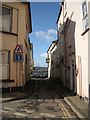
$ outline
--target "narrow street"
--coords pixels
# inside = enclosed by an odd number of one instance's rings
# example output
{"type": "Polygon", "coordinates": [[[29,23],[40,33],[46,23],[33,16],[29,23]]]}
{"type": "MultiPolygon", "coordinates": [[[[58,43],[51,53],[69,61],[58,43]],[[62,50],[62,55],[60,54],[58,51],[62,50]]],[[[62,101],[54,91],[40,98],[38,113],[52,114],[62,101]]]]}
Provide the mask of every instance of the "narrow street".
{"type": "Polygon", "coordinates": [[[57,91],[55,90],[47,79],[45,80],[43,80],[43,78],[40,80],[36,80],[36,83],[34,88],[33,93],[32,95],[25,99],[9,102],[6,102],[2,104],[2,114],[3,118],[12,118],[10,119],[15,118],[38,118],[45,119],[47,120],[48,118],[51,119],[51,118],[55,119],[58,118],[56,119],[65,118],[78,118],[77,116],[68,105],[67,105],[62,96],[58,95],[57,91]]]}
{"type": "Polygon", "coordinates": [[[8,0],[1,0],[0,5],[0,33],[1,37],[0,56],[0,91],[1,95],[0,102],[0,112],[1,110],[0,116],[2,120],[17,120],[22,118],[26,120],[31,119],[31,120],[36,119],[48,120],[73,119],[77,120],[82,119],[90,119],[90,86],[89,63],[89,54],[90,28],[90,0],[70,1],[66,0],[54,1],[45,1],[18,0],[14,0],[9,2],[8,0]]]}

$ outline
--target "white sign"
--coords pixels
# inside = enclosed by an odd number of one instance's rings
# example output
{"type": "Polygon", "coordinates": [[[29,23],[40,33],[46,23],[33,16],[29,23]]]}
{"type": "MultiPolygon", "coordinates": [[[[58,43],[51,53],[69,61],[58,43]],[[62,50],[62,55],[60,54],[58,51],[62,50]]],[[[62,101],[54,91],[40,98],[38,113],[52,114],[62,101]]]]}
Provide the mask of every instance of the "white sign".
{"type": "Polygon", "coordinates": [[[20,45],[17,45],[14,51],[14,53],[23,53],[22,49],[20,45]]]}

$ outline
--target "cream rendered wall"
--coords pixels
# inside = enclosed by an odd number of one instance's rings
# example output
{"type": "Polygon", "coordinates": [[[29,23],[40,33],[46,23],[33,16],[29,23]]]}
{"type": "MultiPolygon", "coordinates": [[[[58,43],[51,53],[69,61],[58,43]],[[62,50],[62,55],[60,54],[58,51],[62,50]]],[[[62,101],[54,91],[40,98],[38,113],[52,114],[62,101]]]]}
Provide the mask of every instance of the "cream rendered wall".
{"type": "Polygon", "coordinates": [[[12,20],[13,18],[12,23],[12,31],[13,33],[17,33],[18,32],[17,28],[18,20],[17,22],[18,18],[18,9],[15,9],[14,7],[13,11],[13,15],[12,20]]]}
{"type": "MultiPolygon", "coordinates": [[[[24,3],[19,3],[15,2],[17,3],[13,2],[15,3],[11,2],[6,2],[2,4],[9,6],[13,8],[13,12],[12,27],[12,31],[13,33],[17,33],[17,25],[18,27],[18,37],[13,35],[4,34],[3,32],[2,37],[4,38],[2,38],[3,40],[2,47],[3,45],[2,49],[5,50],[10,50],[11,52],[11,57],[10,72],[10,79],[11,79],[15,80],[15,83],[11,83],[12,88],[14,86],[16,86],[16,65],[17,63],[17,82],[18,86],[23,86],[23,82],[24,82],[24,85],[26,80],[25,79],[25,55],[27,51],[25,45],[24,39],[27,39],[28,34],[27,36],[26,33],[26,23],[28,20],[27,26],[29,26],[30,25],[28,19],[29,21],[29,16],[28,11],[26,14],[26,12],[28,8],[28,6],[23,4],[24,3]],[[17,44],[21,44],[22,46],[23,44],[23,56],[24,60],[23,63],[23,79],[24,81],[22,81],[22,63],[19,62],[19,63],[14,62],[13,59],[13,52],[17,44]],[[18,39],[18,43],[17,43],[17,39],[18,39]],[[18,16],[18,20],[17,18],[18,16]],[[18,26],[17,24],[18,22],[18,26]]],[[[27,35],[29,31],[28,29],[27,33],[27,35]]],[[[29,30],[29,27],[28,28],[29,30]]]]}

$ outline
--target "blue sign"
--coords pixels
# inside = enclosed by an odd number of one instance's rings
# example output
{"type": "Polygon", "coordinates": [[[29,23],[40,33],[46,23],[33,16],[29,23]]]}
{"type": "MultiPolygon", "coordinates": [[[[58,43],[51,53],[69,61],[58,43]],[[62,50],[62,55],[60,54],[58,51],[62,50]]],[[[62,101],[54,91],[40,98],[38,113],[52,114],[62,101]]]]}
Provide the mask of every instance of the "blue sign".
{"type": "Polygon", "coordinates": [[[19,62],[19,61],[23,61],[23,54],[21,53],[14,53],[14,54],[13,58],[14,56],[13,60],[19,62]]]}
{"type": "Polygon", "coordinates": [[[16,61],[22,61],[22,54],[16,54],[16,61]]]}
{"type": "Polygon", "coordinates": [[[13,53],[13,60],[17,62],[19,62],[23,61],[23,50],[22,45],[17,45],[13,53]]]}

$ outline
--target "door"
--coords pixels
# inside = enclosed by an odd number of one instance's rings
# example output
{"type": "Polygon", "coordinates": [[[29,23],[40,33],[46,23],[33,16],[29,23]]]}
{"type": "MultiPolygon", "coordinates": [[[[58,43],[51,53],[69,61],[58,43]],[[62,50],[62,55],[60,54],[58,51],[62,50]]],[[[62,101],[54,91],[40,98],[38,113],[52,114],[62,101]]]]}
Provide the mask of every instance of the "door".
{"type": "Polygon", "coordinates": [[[74,81],[74,64],[72,64],[72,73],[73,85],[73,92],[74,90],[74,86],[75,88],[74,81]]]}
{"type": "Polygon", "coordinates": [[[78,56],[78,68],[79,80],[79,95],[81,98],[82,94],[82,85],[81,72],[81,58],[82,57],[78,56]]]}

